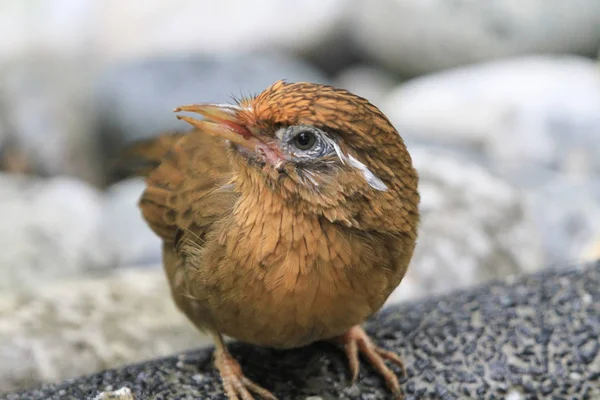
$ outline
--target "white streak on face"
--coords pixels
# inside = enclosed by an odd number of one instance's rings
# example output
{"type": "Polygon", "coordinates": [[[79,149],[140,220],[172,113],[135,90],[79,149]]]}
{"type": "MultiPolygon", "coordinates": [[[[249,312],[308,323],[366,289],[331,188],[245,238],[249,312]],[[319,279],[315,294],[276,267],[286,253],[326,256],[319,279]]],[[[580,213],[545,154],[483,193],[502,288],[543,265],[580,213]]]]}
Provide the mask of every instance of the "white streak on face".
{"type": "Polygon", "coordinates": [[[362,172],[363,176],[369,185],[373,188],[379,191],[387,191],[388,188],[383,181],[372,173],[363,163],[359,161],[351,155],[349,156],[350,165],[362,172]]]}
{"type": "Polygon", "coordinates": [[[304,173],[307,179],[316,187],[320,186],[319,185],[319,184],[315,178],[314,177],[312,171],[305,170],[304,173]]]}
{"type": "Polygon", "coordinates": [[[344,154],[339,145],[333,140],[328,138],[330,143],[333,147],[340,160],[345,164],[349,163],[353,167],[359,170],[362,174],[366,181],[370,186],[376,190],[381,191],[387,191],[388,188],[383,181],[372,173],[368,168],[368,167],[351,155],[348,156],[344,154]]]}
{"type": "Polygon", "coordinates": [[[346,155],[342,152],[340,146],[333,140],[329,138],[326,138],[333,147],[338,157],[342,162],[344,164],[346,164],[347,159],[346,155]]]}

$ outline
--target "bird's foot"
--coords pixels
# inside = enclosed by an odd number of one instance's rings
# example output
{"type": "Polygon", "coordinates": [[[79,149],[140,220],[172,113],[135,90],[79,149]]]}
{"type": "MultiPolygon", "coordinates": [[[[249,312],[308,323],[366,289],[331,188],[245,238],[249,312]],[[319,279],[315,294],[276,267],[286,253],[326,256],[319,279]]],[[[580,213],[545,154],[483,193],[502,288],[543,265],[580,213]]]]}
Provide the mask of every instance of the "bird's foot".
{"type": "Polygon", "coordinates": [[[251,392],[266,400],[278,400],[271,392],[255,383],[251,380],[244,376],[240,365],[231,355],[226,349],[220,349],[217,347],[215,354],[215,365],[219,372],[221,377],[224,390],[229,400],[255,400],[251,392]]]}
{"type": "Polygon", "coordinates": [[[357,381],[359,370],[359,353],[363,355],[377,372],[382,375],[388,388],[393,392],[397,400],[403,399],[403,396],[398,379],[395,373],[385,364],[385,360],[390,361],[401,368],[403,375],[406,375],[405,367],[400,357],[395,353],[381,348],[375,345],[363,328],[357,325],[353,327],[346,333],[334,339],[333,341],[343,346],[347,356],[353,383],[357,381]]]}

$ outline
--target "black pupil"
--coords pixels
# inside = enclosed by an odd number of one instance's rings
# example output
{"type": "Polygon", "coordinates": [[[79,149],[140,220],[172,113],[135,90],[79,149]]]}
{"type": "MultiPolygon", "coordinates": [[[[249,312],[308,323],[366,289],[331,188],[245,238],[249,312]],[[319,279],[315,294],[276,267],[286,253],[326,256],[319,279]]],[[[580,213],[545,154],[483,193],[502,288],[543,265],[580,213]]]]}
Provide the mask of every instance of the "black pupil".
{"type": "Polygon", "coordinates": [[[296,146],[300,149],[305,150],[309,149],[314,145],[315,141],[315,137],[313,133],[309,132],[302,132],[297,135],[296,134],[295,140],[296,146]]]}

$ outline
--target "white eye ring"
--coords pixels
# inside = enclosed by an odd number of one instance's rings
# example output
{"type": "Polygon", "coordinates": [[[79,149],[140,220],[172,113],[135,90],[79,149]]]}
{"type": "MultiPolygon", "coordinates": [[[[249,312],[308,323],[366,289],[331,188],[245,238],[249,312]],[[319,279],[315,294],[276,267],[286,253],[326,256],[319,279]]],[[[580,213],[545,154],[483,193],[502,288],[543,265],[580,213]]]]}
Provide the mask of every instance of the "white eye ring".
{"type": "Polygon", "coordinates": [[[309,159],[317,159],[332,153],[334,151],[328,140],[326,133],[315,127],[307,125],[295,125],[280,129],[276,132],[276,136],[281,141],[281,145],[288,151],[293,158],[308,160],[309,159]]]}

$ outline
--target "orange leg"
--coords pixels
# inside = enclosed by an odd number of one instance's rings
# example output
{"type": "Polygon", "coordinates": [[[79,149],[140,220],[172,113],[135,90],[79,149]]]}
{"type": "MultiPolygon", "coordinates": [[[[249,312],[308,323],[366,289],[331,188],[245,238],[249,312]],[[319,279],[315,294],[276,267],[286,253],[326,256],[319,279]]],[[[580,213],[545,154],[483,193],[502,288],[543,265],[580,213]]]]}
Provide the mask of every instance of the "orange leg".
{"type": "Polygon", "coordinates": [[[228,351],[224,342],[220,334],[214,332],[213,336],[215,344],[215,366],[219,371],[222,381],[224,390],[229,400],[255,400],[251,392],[266,400],[278,400],[271,392],[255,383],[249,379],[245,377],[239,364],[228,351]]]}
{"type": "Polygon", "coordinates": [[[383,349],[375,345],[362,327],[356,325],[343,335],[333,339],[334,342],[343,346],[347,356],[353,384],[357,380],[359,371],[359,353],[363,355],[375,369],[379,373],[382,375],[388,388],[392,391],[398,400],[402,399],[403,397],[399,382],[395,373],[385,364],[385,360],[390,361],[400,367],[404,376],[406,374],[403,362],[397,354],[383,349]]]}

